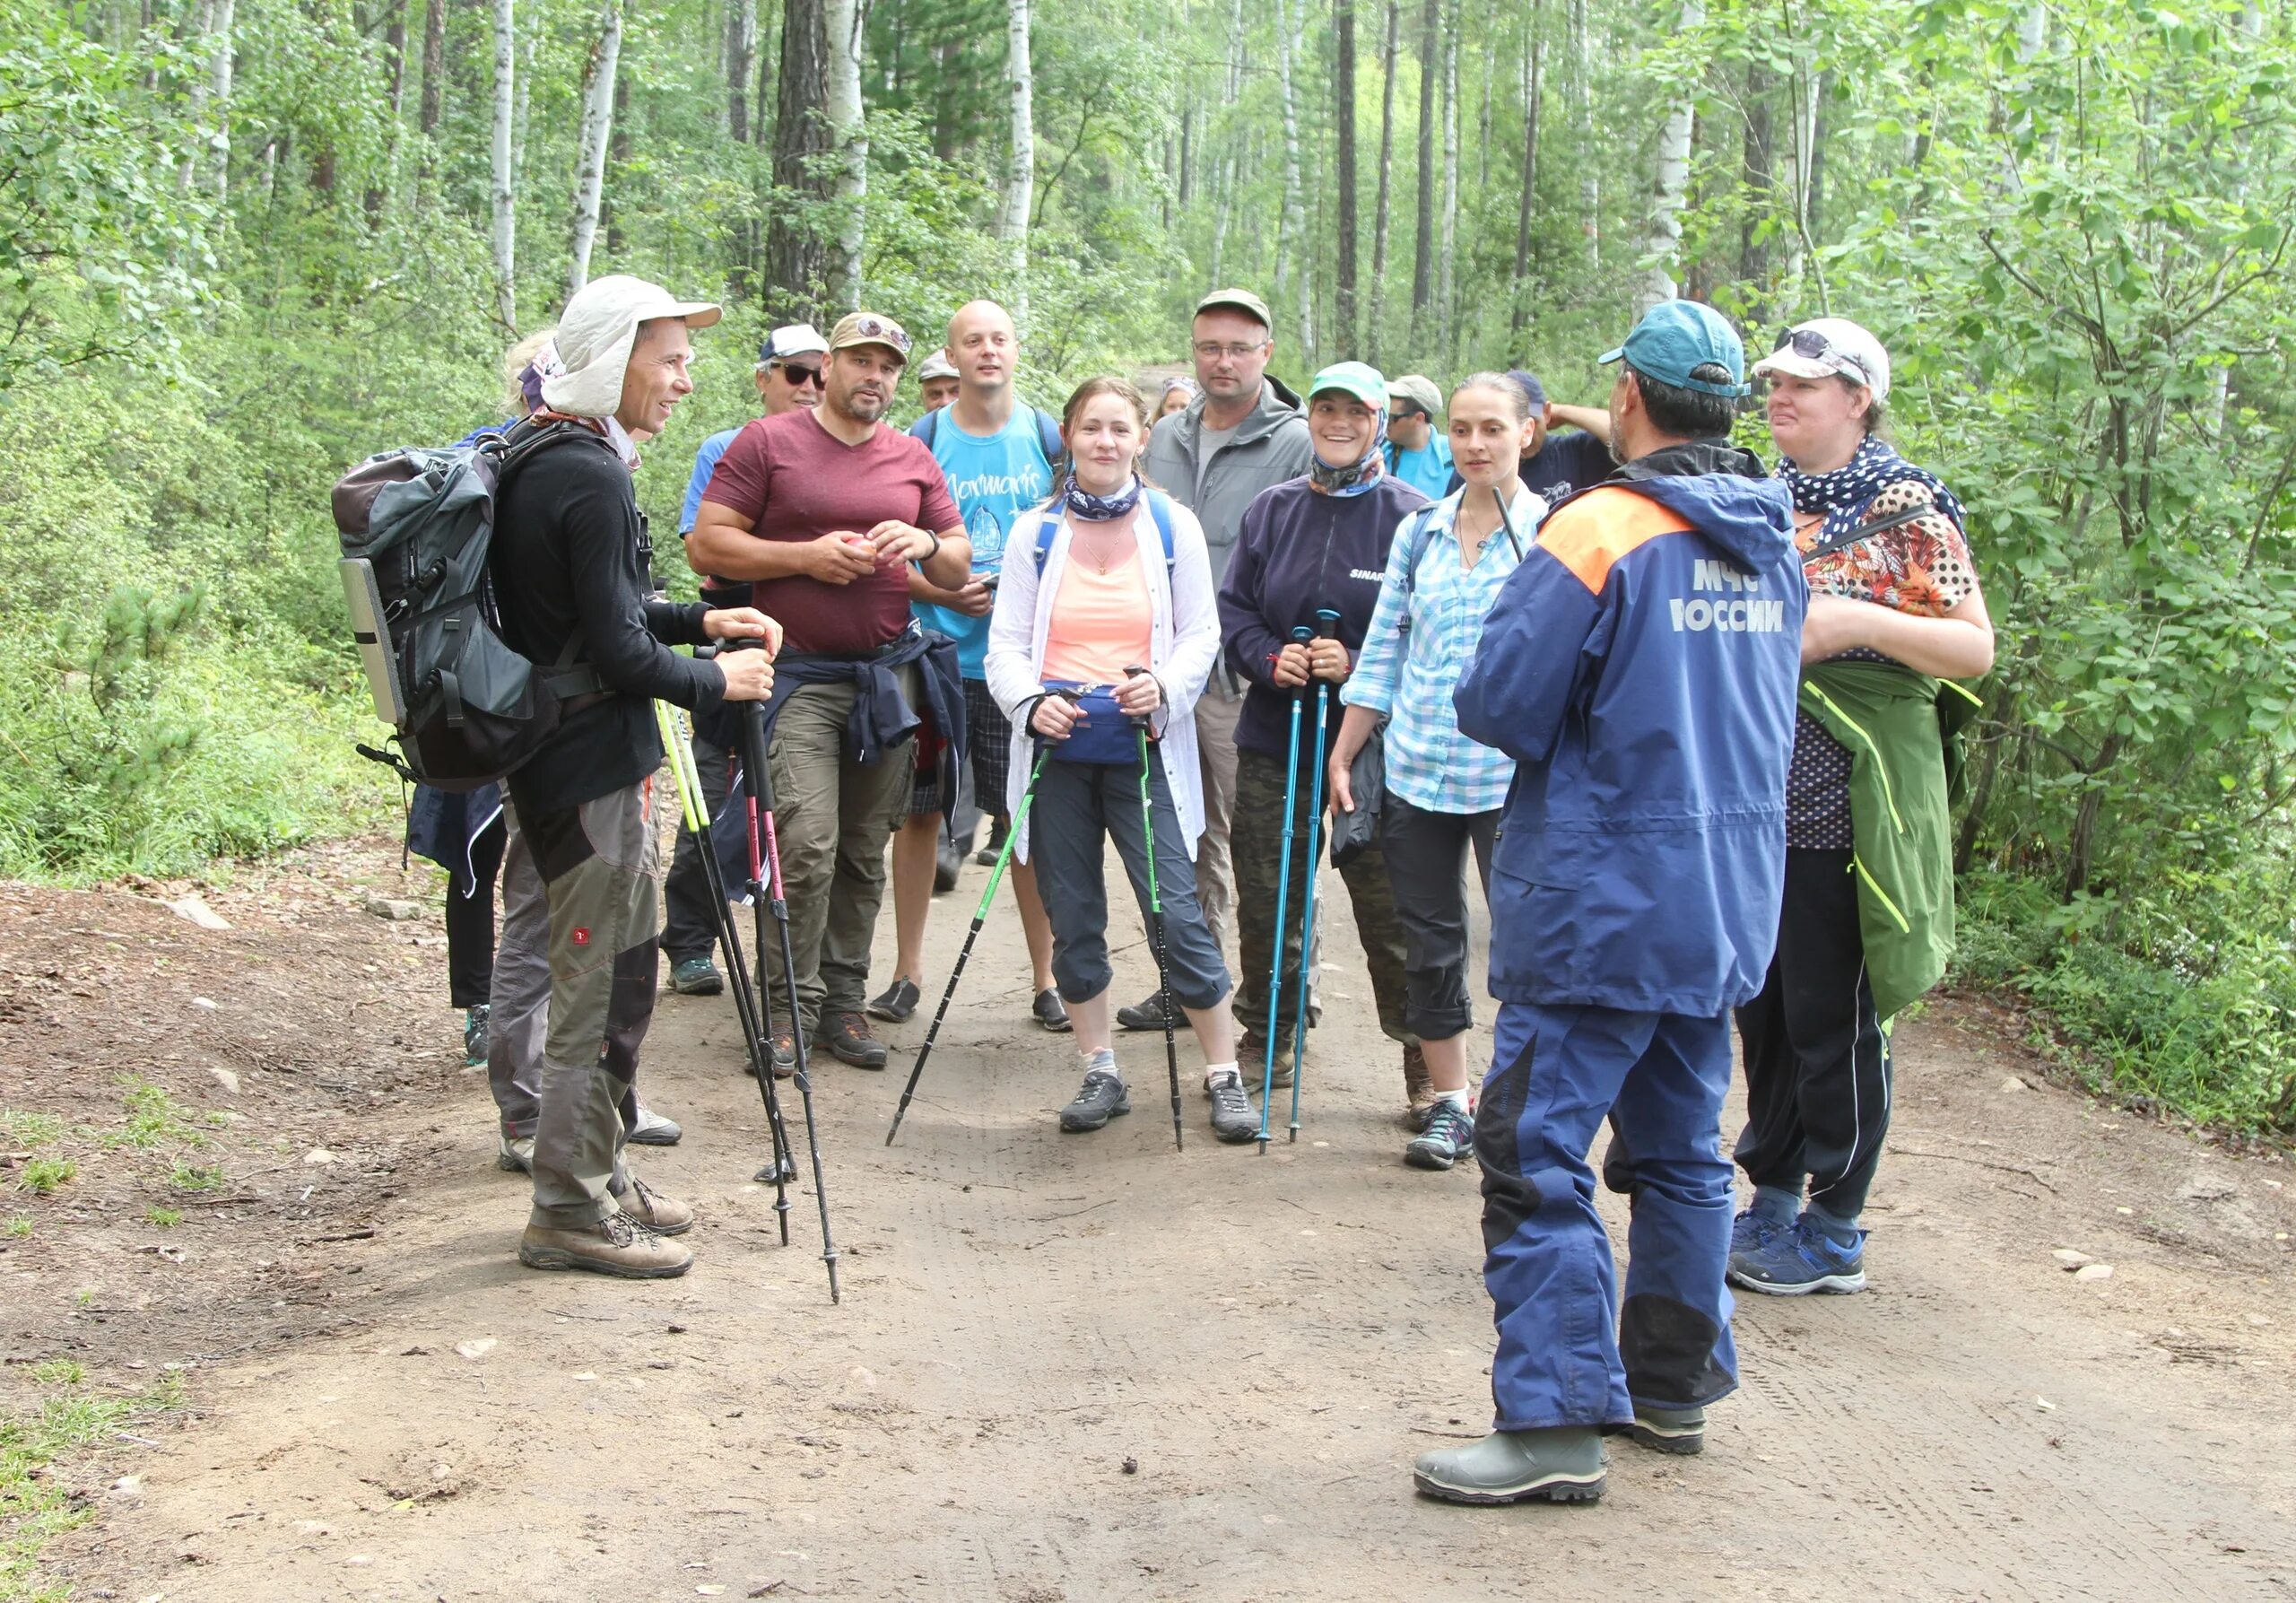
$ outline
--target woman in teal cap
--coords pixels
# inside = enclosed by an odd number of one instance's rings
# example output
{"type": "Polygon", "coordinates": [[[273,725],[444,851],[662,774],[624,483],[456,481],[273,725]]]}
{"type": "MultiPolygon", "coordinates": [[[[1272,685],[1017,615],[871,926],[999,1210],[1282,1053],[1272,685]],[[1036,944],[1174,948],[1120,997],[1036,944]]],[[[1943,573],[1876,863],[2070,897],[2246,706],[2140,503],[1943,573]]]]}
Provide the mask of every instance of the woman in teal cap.
{"type": "MultiPolygon", "coordinates": [[[[1278,883],[1285,877],[1283,841],[1287,789],[1297,798],[1281,964],[1274,1003],[1275,1085],[1290,1084],[1309,832],[1307,811],[1316,773],[1314,730],[1302,727],[1294,773],[1287,774],[1293,697],[1304,697],[1312,714],[1318,684],[1327,685],[1326,742],[1337,737],[1343,714],[1339,693],[1364,642],[1398,525],[1428,503],[1425,497],[1385,472],[1383,447],[1389,393],[1379,372],[1361,362],[1341,362],[1316,375],[1307,409],[1313,457],[1307,475],[1265,490],[1248,507],[1218,599],[1226,658],[1249,686],[1237,727],[1238,779],[1231,844],[1241,955],[1236,1015],[1248,1032],[1240,1054],[1247,1084],[1265,1079],[1276,948],[1278,883]],[[1303,645],[1292,638],[1301,627],[1316,637],[1303,645]]],[[[1405,1024],[1405,949],[1382,857],[1375,846],[1340,868],[1368,963],[1381,1029],[1403,1048],[1405,1102],[1425,1095],[1426,1069],[1405,1024]]]]}

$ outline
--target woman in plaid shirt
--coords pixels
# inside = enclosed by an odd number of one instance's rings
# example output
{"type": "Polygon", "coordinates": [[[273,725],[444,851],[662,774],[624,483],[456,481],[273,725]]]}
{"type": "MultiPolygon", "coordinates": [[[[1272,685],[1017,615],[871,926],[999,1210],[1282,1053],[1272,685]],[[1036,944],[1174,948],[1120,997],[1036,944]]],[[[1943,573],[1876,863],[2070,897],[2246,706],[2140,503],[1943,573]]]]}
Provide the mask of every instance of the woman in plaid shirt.
{"type": "Polygon", "coordinates": [[[1381,847],[1406,943],[1407,1028],[1421,1041],[1434,1099],[1405,1156],[1413,1166],[1442,1171],[1473,1148],[1465,1034],[1474,1023],[1466,984],[1467,936],[1464,868],[1470,844],[1487,894],[1496,826],[1515,770],[1512,760],[1461,735],[1456,722],[1451,693],[1476,651],[1486,614],[1546,515],[1546,502],[1522,484],[1518,469],[1534,431],[1526,395],[1502,374],[1478,372],[1457,388],[1448,412],[1451,449],[1464,485],[1457,492],[1402,520],[1393,542],[1379,597],[1355,670],[1341,693],[1347,710],[1329,759],[1328,786],[1338,807],[1352,811],[1348,765],[1384,724],[1386,793],[1380,814],[1381,847]]]}

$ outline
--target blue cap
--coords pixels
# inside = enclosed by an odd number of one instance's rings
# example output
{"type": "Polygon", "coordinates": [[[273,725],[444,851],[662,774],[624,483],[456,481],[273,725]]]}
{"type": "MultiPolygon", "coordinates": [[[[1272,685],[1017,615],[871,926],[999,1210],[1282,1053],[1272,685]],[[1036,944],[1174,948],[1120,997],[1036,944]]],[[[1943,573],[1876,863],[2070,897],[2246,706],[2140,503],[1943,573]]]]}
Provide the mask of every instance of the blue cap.
{"type": "Polygon", "coordinates": [[[1744,381],[1744,360],[1742,340],[1720,314],[1700,302],[1674,299],[1656,304],[1639,320],[1622,344],[1598,358],[1604,365],[1624,360],[1632,369],[1665,384],[1720,396],[1738,397],[1751,391],[1744,381]]]}

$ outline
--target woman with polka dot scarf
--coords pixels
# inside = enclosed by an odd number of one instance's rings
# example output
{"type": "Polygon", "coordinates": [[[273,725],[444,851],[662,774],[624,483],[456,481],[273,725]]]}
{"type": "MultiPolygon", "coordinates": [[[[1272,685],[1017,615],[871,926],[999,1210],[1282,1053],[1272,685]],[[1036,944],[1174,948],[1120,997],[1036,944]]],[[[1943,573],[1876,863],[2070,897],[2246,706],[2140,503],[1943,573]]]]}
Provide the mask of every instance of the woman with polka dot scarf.
{"type": "Polygon", "coordinates": [[[1970,558],[1962,505],[1935,476],[1909,463],[1877,434],[1890,386],[1890,357],[1875,337],[1857,324],[1828,317],[1791,327],[1753,371],[1770,381],[1766,416],[1795,501],[1797,536],[1812,594],[1803,635],[1804,691],[1787,791],[1787,874],[1779,944],[1762,991],[1736,1015],[1745,1059],[1750,1117],[1735,1153],[1754,1191],[1734,1227],[1729,1278],[1742,1287],[1775,1295],[1865,1289],[1863,1210],[1886,1132],[1892,1089],[1888,1023],[1909,988],[1868,946],[1866,917],[1883,916],[1927,937],[1935,969],[1950,945],[1951,888],[1943,745],[1933,738],[1881,746],[1824,692],[1827,674],[1883,683],[1904,708],[1906,687],[1926,687],[1929,698],[1910,710],[1934,737],[1936,682],[1983,675],[1994,661],[1994,634],[1970,558]],[[1858,850],[1856,762],[1877,765],[1881,783],[1927,801],[1922,884],[1927,905],[1898,906],[1858,850]],[[1883,664],[1851,675],[1815,665],[1883,664]]]}

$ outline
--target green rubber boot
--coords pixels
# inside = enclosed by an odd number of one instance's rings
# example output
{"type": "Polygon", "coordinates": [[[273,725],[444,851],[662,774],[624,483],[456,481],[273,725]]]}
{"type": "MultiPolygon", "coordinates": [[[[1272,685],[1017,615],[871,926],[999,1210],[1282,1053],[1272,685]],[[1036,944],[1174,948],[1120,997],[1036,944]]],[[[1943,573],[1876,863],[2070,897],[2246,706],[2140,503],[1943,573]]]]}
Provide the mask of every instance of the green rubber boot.
{"type": "Polygon", "coordinates": [[[1424,1454],[1415,1463],[1414,1477],[1418,1490],[1431,1497],[1464,1503],[1493,1504],[1523,1501],[1592,1502],[1603,1495],[1605,1478],[1601,1433],[1592,1426],[1569,1426],[1518,1432],[1496,1432],[1474,1443],[1424,1454]]]}
{"type": "Polygon", "coordinates": [[[1706,1420],[1702,1407],[1680,1409],[1660,1408],[1639,1403],[1635,1405],[1635,1420],[1627,1433],[1637,1444],[1659,1452],[1685,1456],[1701,1453],[1706,1420]]]}

